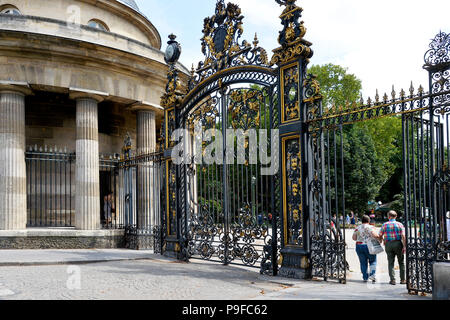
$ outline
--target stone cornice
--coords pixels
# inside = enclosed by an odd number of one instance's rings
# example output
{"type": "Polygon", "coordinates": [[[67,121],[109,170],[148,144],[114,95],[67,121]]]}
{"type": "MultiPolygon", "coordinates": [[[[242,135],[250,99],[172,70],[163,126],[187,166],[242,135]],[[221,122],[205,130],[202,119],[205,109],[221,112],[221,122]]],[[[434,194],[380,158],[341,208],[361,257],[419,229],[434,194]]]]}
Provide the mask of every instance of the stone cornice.
{"type": "Polygon", "coordinates": [[[33,93],[28,83],[24,82],[14,81],[4,80],[0,80],[0,93],[5,92],[9,92],[20,93],[26,96],[28,95],[32,95],[33,93]]]}
{"type": "MultiPolygon", "coordinates": [[[[40,34],[62,39],[67,40],[71,39],[78,42],[84,42],[109,48],[140,56],[144,58],[153,60],[161,64],[166,65],[164,58],[164,53],[160,50],[138,41],[116,33],[108,32],[82,25],[73,25],[69,24],[65,21],[42,17],[21,15],[20,16],[0,14],[0,31],[4,31],[19,32],[25,34],[40,34]]],[[[190,71],[179,62],[177,66],[181,72],[188,76],[190,71]]]]}
{"type": "Polygon", "coordinates": [[[152,45],[157,49],[161,49],[161,37],[158,31],[148,18],[141,13],[132,9],[124,4],[117,1],[103,0],[77,0],[84,2],[92,4],[109,11],[115,14],[123,17],[135,25],[143,32],[147,34],[152,45]]]}
{"type": "Polygon", "coordinates": [[[104,92],[101,92],[93,90],[78,88],[69,88],[69,98],[74,100],[81,99],[91,99],[95,100],[99,103],[105,100],[105,98],[109,96],[109,94],[104,92]]]}
{"type": "Polygon", "coordinates": [[[144,78],[165,82],[166,65],[160,61],[136,54],[102,46],[95,45],[85,42],[81,42],[76,40],[45,35],[5,31],[0,30],[0,55],[5,57],[10,56],[27,58],[31,61],[38,60],[75,65],[87,65],[105,69],[130,76],[146,77],[144,78]]]}
{"type": "Polygon", "coordinates": [[[139,101],[141,102],[137,102],[131,105],[126,109],[128,109],[132,111],[151,111],[159,113],[163,112],[164,108],[156,104],[144,101],[139,101]]]}

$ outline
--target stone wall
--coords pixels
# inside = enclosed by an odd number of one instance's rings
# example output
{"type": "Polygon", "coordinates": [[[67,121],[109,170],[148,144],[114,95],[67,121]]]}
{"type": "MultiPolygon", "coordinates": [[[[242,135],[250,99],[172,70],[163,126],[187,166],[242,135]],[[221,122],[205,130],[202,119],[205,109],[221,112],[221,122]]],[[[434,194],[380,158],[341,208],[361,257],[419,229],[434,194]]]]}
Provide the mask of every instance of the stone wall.
{"type": "MultiPolygon", "coordinates": [[[[67,95],[42,92],[36,92],[34,96],[27,97],[26,102],[26,146],[43,146],[63,148],[67,146],[67,152],[75,152],[76,132],[76,110],[75,101],[68,99],[67,95]]],[[[99,153],[108,155],[116,153],[121,154],[125,136],[129,132],[132,139],[134,149],[136,145],[136,114],[130,111],[124,110],[125,106],[115,103],[106,101],[99,104],[99,153]]]]}
{"type": "Polygon", "coordinates": [[[41,237],[34,237],[22,238],[18,237],[12,238],[0,238],[0,249],[22,249],[20,250],[28,249],[32,250],[37,249],[104,249],[125,248],[124,240],[124,236],[116,236],[114,237],[41,237]]]}
{"type": "Polygon", "coordinates": [[[81,231],[70,229],[29,229],[22,231],[0,231],[0,249],[98,249],[125,248],[125,241],[124,230],[109,230],[87,231],[81,231]]]}

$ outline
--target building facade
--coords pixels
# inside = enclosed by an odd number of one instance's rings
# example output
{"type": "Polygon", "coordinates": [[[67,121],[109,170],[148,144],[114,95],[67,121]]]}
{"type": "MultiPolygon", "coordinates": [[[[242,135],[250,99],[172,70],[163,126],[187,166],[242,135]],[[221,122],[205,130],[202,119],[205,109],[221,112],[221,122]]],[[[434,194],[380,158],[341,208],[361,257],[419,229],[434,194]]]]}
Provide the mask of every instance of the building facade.
{"type": "MultiPolygon", "coordinates": [[[[130,136],[134,154],[148,154],[157,151],[157,141],[164,111],[159,105],[166,83],[167,67],[161,47],[162,43],[160,34],[147,17],[142,14],[133,0],[32,0],[0,0],[0,231],[24,230],[31,227],[70,227],[78,230],[93,231],[102,229],[102,221],[108,220],[103,207],[107,197],[115,187],[114,174],[105,161],[117,159],[122,152],[125,137],[130,136]]],[[[149,197],[144,200],[150,207],[157,198],[149,197]]],[[[152,189],[151,181],[145,181],[146,189],[152,189]]],[[[188,70],[180,64],[178,68],[188,75],[188,70]]],[[[146,217],[147,224],[155,217],[146,217]]],[[[120,197],[118,190],[112,197],[120,197]]],[[[148,210],[149,215],[155,214],[148,210]]]]}

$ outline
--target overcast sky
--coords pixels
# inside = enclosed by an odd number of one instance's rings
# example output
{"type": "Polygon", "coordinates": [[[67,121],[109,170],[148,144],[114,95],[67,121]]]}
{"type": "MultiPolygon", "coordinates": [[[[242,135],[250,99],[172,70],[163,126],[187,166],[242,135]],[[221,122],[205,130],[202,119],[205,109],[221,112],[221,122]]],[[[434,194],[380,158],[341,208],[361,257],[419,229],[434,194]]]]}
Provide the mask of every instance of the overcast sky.
{"type": "MultiPolygon", "coordinates": [[[[427,74],[422,68],[424,55],[432,38],[440,31],[450,33],[450,0],[379,0],[375,1],[363,0],[298,0],[297,4],[304,9],[303,18],[307,31],[305,38],[313,43],[314,56],[311,61],[312,65],[331,63],[342,65],[362,80],[364,97],[373,96],[378,87],[381,97],[385,91],[390,95],[392,85],[396,85],[397,93],[402,87],[407,91],[412,80],[416,88],[420,83],[428,89],[427,74]]],[[[180,61],[189,69],[203,59],[200,40],[202,36],[203,18],[214,15],[216,0],[135,0],[141,10],[152,22],[160,32],[163,42],[162,51],[165,47],[168,34],[173,33],[178,36],[177,40],[182,44],[183,52],[180,61]]],[[[256,31],[260,40],[260,45],[270,52],[278,46],[277,40],[278,34],[282,27],[279,19],[282,9],[274,0],[229,0],[241,6],[244,17],[244,39],[251,42],[256,31]]]]}

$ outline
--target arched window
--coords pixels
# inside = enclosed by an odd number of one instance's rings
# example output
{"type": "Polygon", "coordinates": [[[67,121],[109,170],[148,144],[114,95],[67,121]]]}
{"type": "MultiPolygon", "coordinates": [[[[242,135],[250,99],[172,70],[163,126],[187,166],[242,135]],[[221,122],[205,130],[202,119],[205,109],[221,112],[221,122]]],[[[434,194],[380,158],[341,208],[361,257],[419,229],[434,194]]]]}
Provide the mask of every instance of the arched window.
{"type": "Polygon", "coordinates": [[[9,5],[4,6],[0,7],[0,13],[3,14],[21,15],[21,13],[16,7],[9,5]]]}
{"type": "Polygon", "coordinates": [[[88,21],[88,26],[94,28],[99,29],[105,31],[109,31],[109,29],[106,24],[99,20],[95,19],[88,21]]]}

